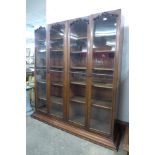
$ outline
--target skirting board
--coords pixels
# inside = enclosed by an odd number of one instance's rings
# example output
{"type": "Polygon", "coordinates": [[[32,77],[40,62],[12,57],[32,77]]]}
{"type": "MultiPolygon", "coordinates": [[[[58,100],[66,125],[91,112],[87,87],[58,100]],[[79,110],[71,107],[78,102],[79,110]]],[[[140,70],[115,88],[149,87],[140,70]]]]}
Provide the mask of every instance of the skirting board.
{"type": "Polygon", "coordinates": [[[92,142],[96,144],[98,144],[105,147],[109,148],[113,150],[117,150],[118,148],[119,143],[120,141],[120,137],[121,135],[119,131],[120,131],[118,126],[116,130],[115,131],[114,141],[113,143],[112,139],[109,139],[102,136],[85,130],[80,128],[75,127],[69,124],[59,120],[57,120],[53,118],[41,113],[36,112],[32,114],[32,117],[43,122],[48,124],[52,126],[60,129],[70,133],[74,135],[78,136],[84,139],[92,142]]]}

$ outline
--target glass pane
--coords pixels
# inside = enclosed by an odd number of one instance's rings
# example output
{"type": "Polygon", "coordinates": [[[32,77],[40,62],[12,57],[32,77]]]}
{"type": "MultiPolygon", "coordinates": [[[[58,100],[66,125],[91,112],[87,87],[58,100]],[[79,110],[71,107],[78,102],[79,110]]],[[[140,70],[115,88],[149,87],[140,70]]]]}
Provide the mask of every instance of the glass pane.
{"type": "Polygon", "coordinates": [[[70,81],[70,86],[69,113],[69,121],[82,125],[84,125],[85,117],[84,108],[85,110],[86,98],[86,92],[85,94],[86,88],[86,80],[87,58],[88,52],[87,48],[88,44],[87,37],[88,24],[88,19],[86,18],[80,18],[82,19],[78,19],[70,23],[70,34],[69,32],[70,40],[70,67],[69,71],[70,81]]]}
{"type": "Polygon", "coordinates": [[[59,69],[63,68],[63,55],[62,51],[60,52],[51,52],[50,60],[50,64],[51,68],[61,68],[59,69]]]}
{"type": "Polygon", "coordinates": [[[111,109],[112,107],[112,91],[111,89],[107,89],[99,88],[92,87],[92,104],[98,106],[96,105],[100,105],[102,107],[100,108],[104,108],[111,109]]]}
{"type": "Polygon", "coordinates": [[[37,109],[43,112],[47,113],[47,107],[46,92],[46,83],[42,82],[44,83],[37,82],[37,98],[38,96],[37,101],[37,109]]]}
{"type": "Polygon", "coordinates": [[[97,53],[93,53],[93,68],[99,68],[113,70],[114,66],[114,53],[106,53],[102,52],[104,53],[99,52],[97,53]]]}
{"type": "Polygon", "coordinates": [[[113,80],[113,71],[98,70],[93,70],[92,76],[93,74],[92,78],[93,86],[103,88],[110,88],[108,89],[112,88],[113,80]]]}
{"type": "Polygon", "coordinates": [[[46,29],[42,27],[41,27],[36,30],[35,31],[35,39],[36,53],[35,57],[36,61],[36,78],[37,84],[36,82],[37,96],[37,110],[39,110],[43,112],[47,113],[47,107],[46,90],[46,29]]]}
{"type": "Polygon", "coordinates": [[[36,68],[41,68],[39,67],[43,68],[41,67],[46,67],[46,49],[42,48],[44,49],[39,49],[38,47],[36,54],[36,68]]]}
{"type": "Polygon", "coordinates": [[[51,85],[51,104],[52,102],[51,107],[51,109],[50,114],[53,115],[60,117],[64,116],[63,115],[63,92],[62,88],[64,87],[57,85],[51,85]]]}
{"type": "Polygon", "coordinates": [[[59,105],[59,102],[55,102],[55,99],[53,99],[52,102],[51,114],[55,116],[60,117],[62,118],[63,116],[63,112],[62,101],[59,105]]]}
{"type": "Polygon", "coordinates": [[[111,110],[107,110],[94,107],[90,108],[92,109],[91,114],[90,128],[97,130],[101,132],[103,132],[109,134],[111,133],[111,110]]]}
{"type": "Polygon", "coordinates": [[[51,84],[54,85],[63,86],[63,78],[64,76],[62,71],[58,71],[54,70],[55,71],[51,71],[51,84]]]}
{"type": "Polygon", "coordinates": [[[46,82],[46,69],[36,69],[36,80],[40,82],[46,82]]]}
{"type": "Polygon", "coordinates": [[[36,44],[41,41],[45,41],[46,39],[46,31],[45,27],[40,27],[36,30],[35,31],[35,44],[36,44]]]}
{"type": "Polygon", "coordinates": [[[64,24],[62,23],[63,24],[59,23],[57,24],[55,24],[51,26],[50,33],[50,38],[51,40],[56,39],[63,39],[64,33],[64,24]]]}
{"type": "Polygon", "coordinates": [[[44,83],[38,82],[37,85],[38,98],[42,98],[46,99],[46,83],[44,83]]]}
{"type": "Polygon", "coordinates": [[[116,47],[116,28],[117,22],[116,24],[117,17],[115,15],[109,14],[103,14],[99,16],[94,19],[94,44],[93,46],[96,51],[115,51],[116,47]]]}
{"type": "Polygon", "coordinates": [[[86,85],[86,72],[82,70],[74,70],[76,69],[70,71],[70,80],[71,84],[77,84],[82,85],[86,85]]]}
{"type": "Polygon", "coordinates": [[[42,27],[41,27],[36,30],[35,31],[35,39],[36,53],[35,57],[36,59],[36,67],[46,67],[46,29],[42,27]]]}
{"type": "Polygon", "coordinates": [[[38,103],[37,107],[38,105],[38,110],[43,111],[41,112],[47,113],[47,104],[46,100],[40,98],[38,99],[38,103]]]}
{"type": "Polygon", "coordinates": [[[70,90],[70,103],[69,116],[69,120],[75,123],[80,123],[78,124],[84,125],[84,118],[85,120],[84,112],[85,96],[85,86],[77,85],[71,85],[70,90]]]}
{"type": "Polygon", "coordinates": [[[91,109],[91,115],[90,128],[92,128],[101,132],[104,132],[110,134],[111,132],[112,107],[112,98],[113,84],[114,62],[116,46],[116,33],[117,17],[114,15],[108,13],[104,13],[94,18],[93,45],[93,52],[92,57],[93,55],[92,70],[92,88],[91,109]]]}
{"type": "Polygon", "coordinates": [[[64,30],[65,28],[64,23],[59,23],[51,26],[50,33],[50,46],[51,44],[50,53],[50,74],[51,92],[51,105],[50,114],[59,117],[63,118],[63,82],[64,76],[63,72],[64,68],[64,30]]]}
{"type": "Polygon", "coordinates": [[[69,117],[71,122],[77,123],[81,125],[84,125],[84,110],[83,105],[80,104],[76,102],[72,102],[70,103],[70,107],[69,112],[70,110],[69,117]]]}

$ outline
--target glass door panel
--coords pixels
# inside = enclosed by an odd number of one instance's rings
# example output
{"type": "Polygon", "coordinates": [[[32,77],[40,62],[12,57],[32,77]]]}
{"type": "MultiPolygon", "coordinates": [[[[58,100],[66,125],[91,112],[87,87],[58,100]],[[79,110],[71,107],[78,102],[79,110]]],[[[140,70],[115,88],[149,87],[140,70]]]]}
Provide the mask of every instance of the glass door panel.
{"type": "Polygon", "coordinates": [[[112,113],[111,115],[111,110],[107,109],[109,110],[102,109],[97,107],[93,107],[91,108],[91,112],[90,129],[91,127],[94,131],[95,130],[106,133],[106,134],[110,134],[111,130],[111,118],[110,120],[112,113]]]}
{"type": "Polygon", "coordinates": [[[115,15],[109,14],[103,14],[95,18],[94,19],[94,42],[93,47],[96,52],[106,52],[106,51],[108,52],[115,51],[116,47],[116,25],[117,25],[116,21],[117,19],[115,15]]]}
{"type": "Polygon", "coordinates": [[[64,23],[59,23],[51,26],[50,33],[50,76],[51,94],[51,99],[50,114],[61,118],[63,117],[63,106],[64,102],[63,93],[64,87],[63,83],[64,79],[64,31],[65,27],[64,23]]]}
{"type": "Polygon", "coordinates": [[[36,77],[35,75],[36,81],[36,87],[37,93],[36,104],[37,110],[41,111],[45,113],[47,113],[47,106],[46,89],[46,29],[42,27],[41,27],[36,30],[35,31],[35,44],[36,48],[35,57],[36,61],[35,65],[36,77]]]}
{"type": "Polygon", "coordinates": [[[93,34],[93,38],[92,69],[92,92],[91,107],[91,111],[90,128],[93,130],[104,133],[109,134],[111,134],[112,112],[112,100],[113,80],[114,66],[114,62],[116,47],[116,28],[117,22],[116,16],[108,13],[104,14],[104,13],[93,19],[94,25],[93,34]]]}
{"type": "Polygon", "coordinates": [[[69,112],[70,110],[69,117],[70,121],[76,123],[80,124],[81,125],[85,124],[84,123],[85,118],[84,113],[85,95],[86,97],[85,90],[85,86],[80,85],[72,84],[70,88],[70,107],[69,112]]]}
{"type": "Polygon", "coordinates": [[[53,85],[51,85],[51,102],[52,102],[50,114],[58,117],[63,117],[63,91],[61,86],[53,85]]]}
{"type": "Polygon", "coordinates": [[[92,101],[91,99],[92,106],[95,106],[98,107],[96,106],[107,109],[112,109],[112,90],[110,89],[105,88],[104,90],[104,88],[92,87],[92,101]]]}
{"type": "Polygon", "coordinates": [[[84,126],[85,122],[85,116],[86,96],[86,82],[87,64],[88,48],[87,46],[88,42],[87,38],[88,24],[88,20],[87,18],[83,18],[81,19],[77,19],[71,22],[70,25],[69,35],[70,43],[70,61],[69,76],[70,82],[69,95],[70,93],[69,100],[69,121],[76,124],[84,126]]]}

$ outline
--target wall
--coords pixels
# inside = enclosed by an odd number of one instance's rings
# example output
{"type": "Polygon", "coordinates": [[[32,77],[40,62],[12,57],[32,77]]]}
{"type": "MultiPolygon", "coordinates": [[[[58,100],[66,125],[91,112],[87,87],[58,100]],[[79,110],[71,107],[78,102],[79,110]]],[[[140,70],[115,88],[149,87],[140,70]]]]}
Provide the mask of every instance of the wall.
{"type": "Polygon", "coordinates": [[[71,0],[67,0],[63,1],[59,0],[54,1],[52,0],[47,0],[46,3],[46,8],[47,24],[66,20],[85,16],[96,13],[107,11],[109,10],[122,9],[122,13],[125,18],[124,19],[124,42],[122,54],[122,63],[120,89],[120,97],[119,101],[120,101],[118,109],[118,113],[117,118],[120,120],[128,122],[129,120],[129,69],[129,64],[128,57],[129,59],[128,40],[129,27],[128,24],[128,4],[126,0],[117,1],[113,0],[79,0],[75,1],[71,0]]]}

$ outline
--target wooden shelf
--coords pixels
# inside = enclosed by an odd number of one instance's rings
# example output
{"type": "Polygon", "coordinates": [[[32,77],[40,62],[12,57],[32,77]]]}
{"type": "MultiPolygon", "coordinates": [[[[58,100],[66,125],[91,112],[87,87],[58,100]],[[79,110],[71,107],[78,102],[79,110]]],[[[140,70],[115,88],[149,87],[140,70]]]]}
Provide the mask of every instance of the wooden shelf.
{"type": "Polygon", "coordinates": [[[102,37],[100,38],[105,37],[106,39],[106,37],[110,38],[113,37],[111,38],[116,37],[116,34],[108,35],[103,35],[105,34],[98,36],[94,35],[96,36],[93,37],[98,38],[102,37]]]}
{"type": "Polygon", "coordinates": [[[37,66],[34,68],[39,69],[46,69],[46,66],[37,66]]]}
{"type": "Polygon", "coordinates": [[[54,96],[51,96],[51,101],[54,103],[62,105],[63,103],[63,98],[54,96]]]}
{"type": "Polygon", "coordinates": [[[72,51],[71,54],[86,54],[87,52],[88,51],[82,52],[84,51],[72,51]]]}
{"type": "Polygon", "coordinates": [[[85,103],[85,98],[83,97],[77,96],[75,96],[69,100],[73,101],[71,102],[84,103],[85,103]]]}
{"type": "Polygon", "coordinates": [[[50,40],[61,40],[65,38],[63,37],[58,37],[54,38],[50,38],[50,40]]]}
{"type": "Polygon", "coordinates": [[[92,99],[92,106],[99,108],[107,109],[111,110],[112,109],[111,105],[112,107],[112,102],[108,101],[96,100],[92,99]]]}
{"type": "Polygon", "coordinates": [[[44,80],[41,80],[37,81],[37,83],[46,84],[46,81],[44,80]]]}
{"type": "Polygon", "coordinates": [[[82,70],[86,70],[86,67],[72,67],[69,69],[75,69],[82,70]]]}
{"type": "Polygon", "coordinates": [[[73,71],[70,71],[70,74],[82,74],[86,75],[86,72],[73,71]]]}
{"type": "MultiPolygon", "coordinates": [[[[40,50],[37,52],[41,54],[42,53],[46,54],[44,53],[46,53],[46,49],[44,50],[40,50]]],[[[33,57],[34,57],[34,56],[33,55],[33,57]]]]}
{"type": "Polygon", "coordinates": [[[65,67],[61,66],[52,66],[49,68],[59,69],[63,69],[65,67]]]}
{"type": "Polygon", "coordinates": [[[62,70],[54,70],[50,69],[50,72],[58,72],[62,73],[64,71],[62,70]]]}
{"type": "Polygon", "coordinates": [[[103,50],[99,49],[101,50],[93,49],[93,53],[115,53],[115,51],[113,50],[103,50]]]}
{"type": "Polygon", "coordinates": [[[83,40],[89,38],[86,36],[80,36],[78,37],[70,36],[70,39],[72,39],[76,38],[74,39],[77,40],[83,40]],[[73,38],[73,37],[74,37],[74,38],[73,38]]]}
{"type": "Polygon", "coordinates": [[[37,40],[37,42],[45,42],[47,40],[45,39],[41,39],[37,40]]]}
{"type": "Polygon", "coordinates": [[[65,50],[61,49],[54,49],[50,48],[50,51],[53,52],[63,52],[65,50]]]}
{"type": "Polygon", "coordinates": [[[56,86],[61,86],[62,88],[63,84],[62,82],[52,82],[51,85],[56,86]]]}
{"type": "Polygon", "coordinates": [[[113,77],[113,74],[108,74],[96,73],[92,73],[92,75],[99,76],[104,76],[113,77]]]}
{"type": "Polygon", "coordinates": [[[38,99],[46,101],[48,100],[44,97],[38,97],[38,99]]]}
{"type": "Polygon", "coordinates": [[[108,84],[96,83],[91,84],[95,87],[101,88],[105,88],[112,89],[112,87],[113,89],[112,84],[108,84]]]}
{"type": "Polygon", "coordinates": [[[85,86],[86,84],[86,82],[78,81],[72,81],[71,84],[81,85],[85,86]]]}
{"type": "Polygon", "coordinates": [[[46,68],[36,68],[36,71],[41,70],[45,70],[46,72],[46,68]]]}
{"type": "Polygon", "coordinates": [[[114,69],[110,68],[99,68],[95,67],[94,69],[93,67],[93,70],[106,71],[114,71],[114,69]]]}

